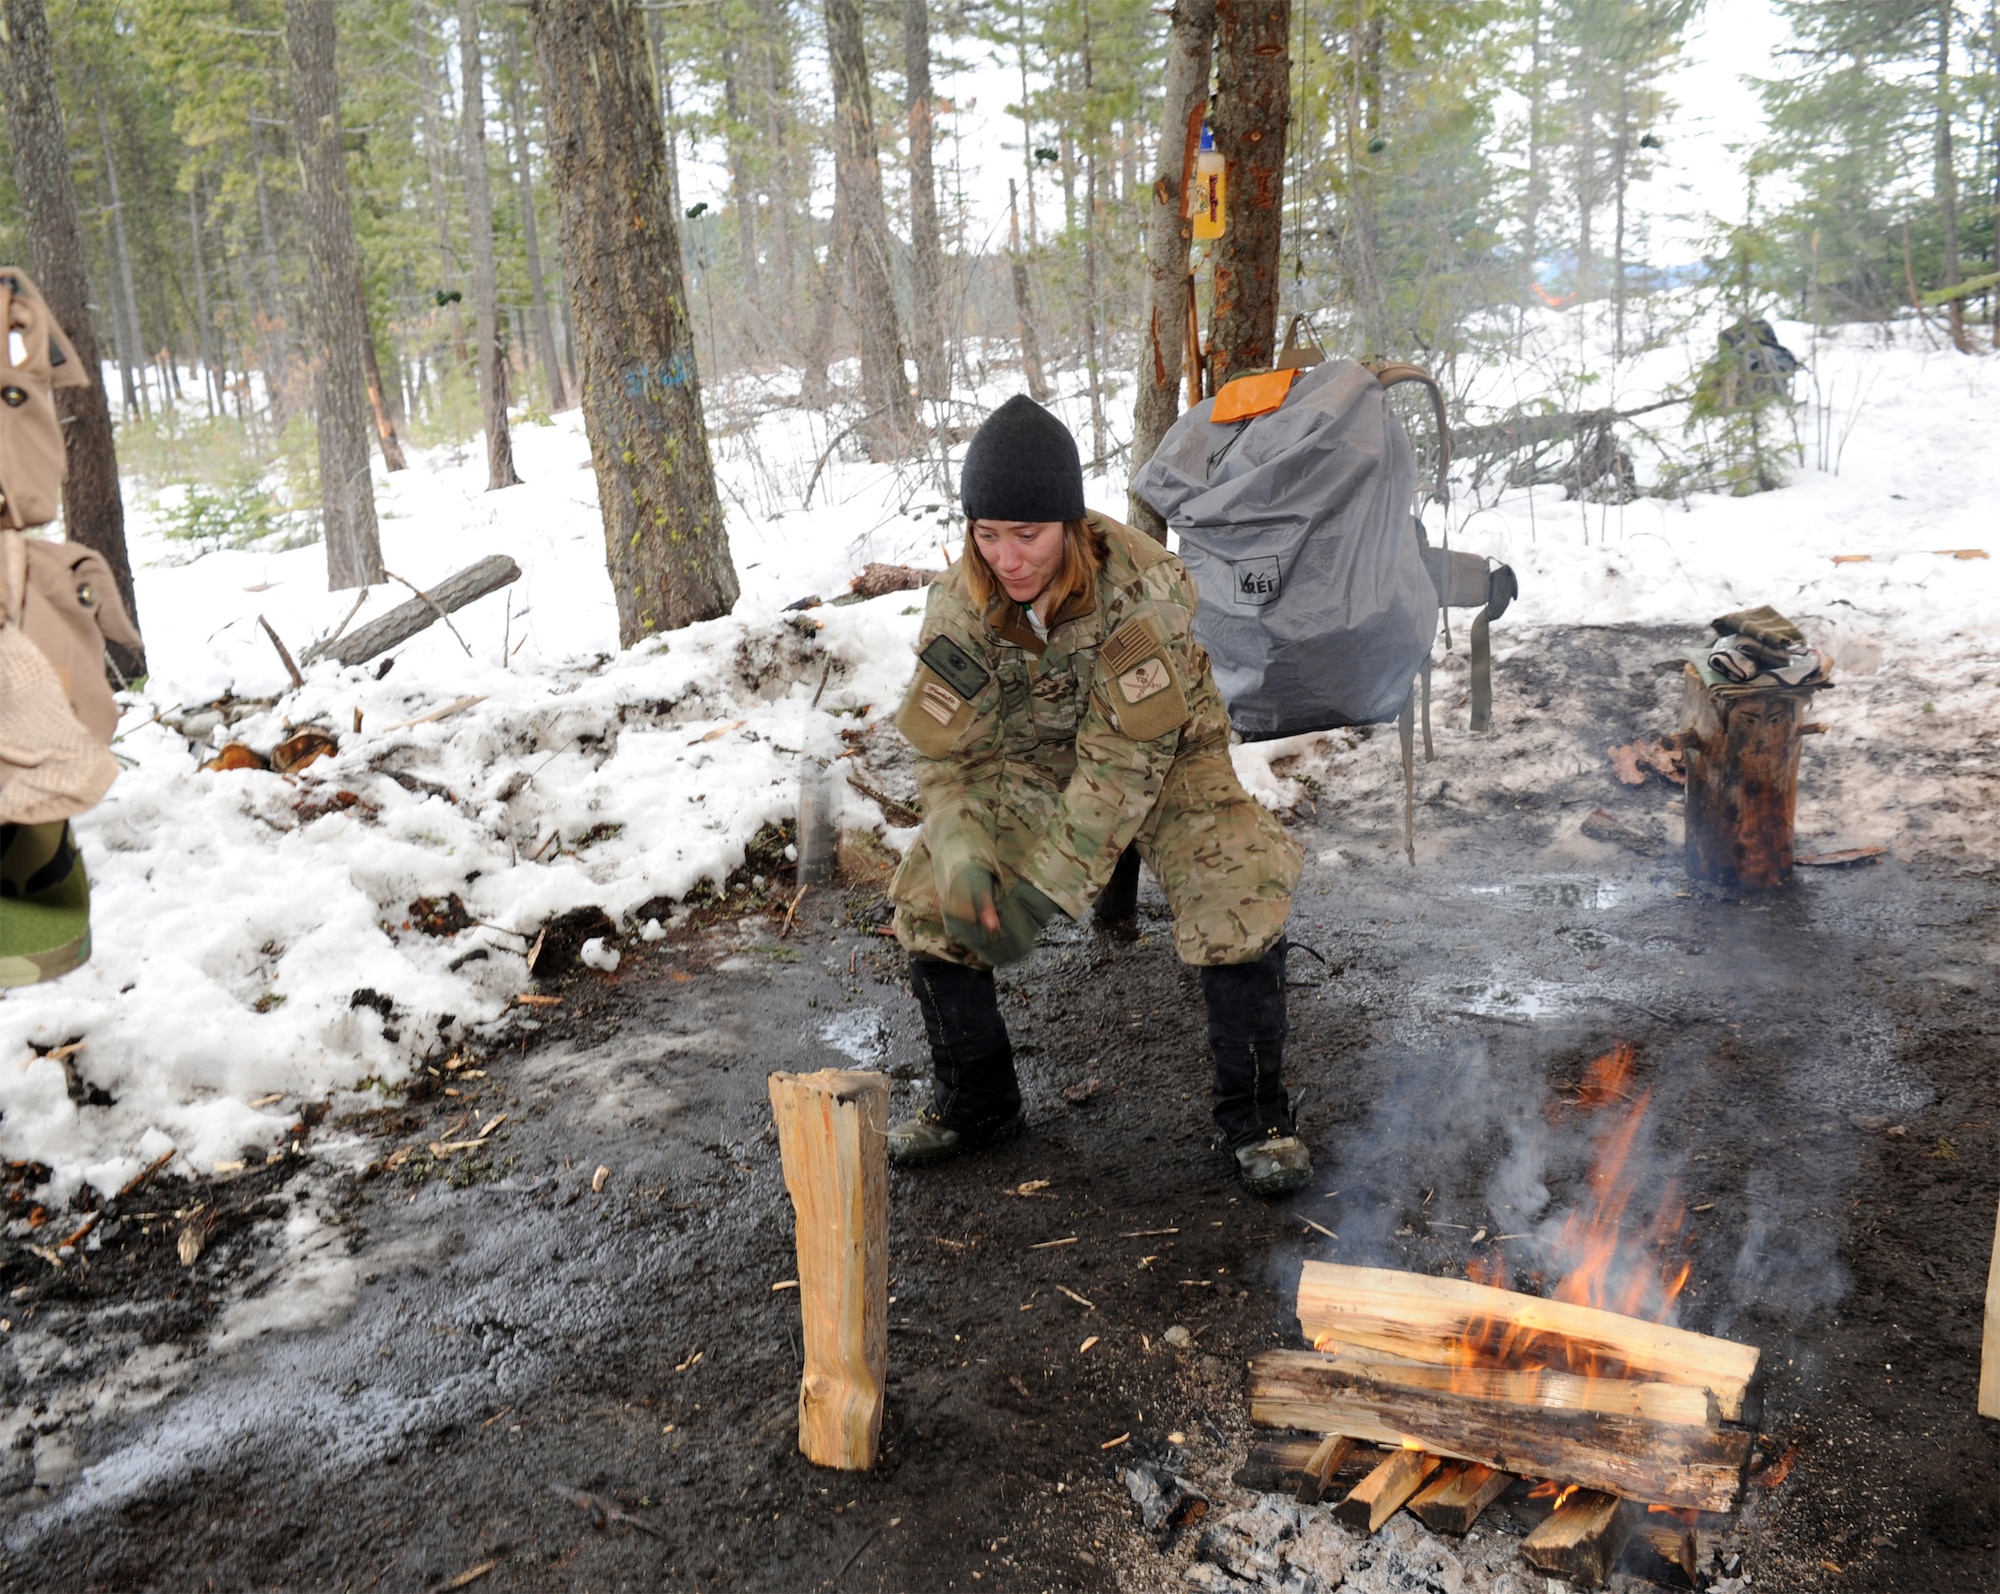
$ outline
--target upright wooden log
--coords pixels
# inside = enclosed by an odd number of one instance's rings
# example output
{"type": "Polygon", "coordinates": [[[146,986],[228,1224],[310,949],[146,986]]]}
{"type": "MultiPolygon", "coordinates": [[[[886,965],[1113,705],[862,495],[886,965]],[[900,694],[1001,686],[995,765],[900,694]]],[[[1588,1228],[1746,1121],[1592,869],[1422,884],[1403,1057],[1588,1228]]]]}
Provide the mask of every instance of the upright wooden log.
{"type": "Polygon", "coordinates": [[[1684,726],[1677,743],[1686,756],[1685,861],[1690,877],[1750,889],[1769,889],[1788,879],[1793,863],[1794,816],[1801,740],[1812,728],[1802,722],[1803,709],[1816,687],[1711,685],[1689,664],[1684,701],[1684,726]]]}
{"type": "Polygon", "coordinates": [[[1598,1587],[1607,1581],[1633,1528],[1632,1507],[1614,1495],[1579,1489],[1560,1504],[1555,1512],[1521,1541],[1522,1557],[1546,1575],[1598,1587]]]}
{"type": "Polygon", "coordinates": [[[2000,1418],[2000,1217],[1997,1217],[1994,1244],[1990,1262],[1985,1299],[1980,1376],[1977,1403],[1978,1415],[1990,1418],[2000,1418]]]}
{"type": "Polygon", "coordinates": [[[799,1442],[802,1453],[816,1464],[846,1470],[867,1470],[876,1460],[883,1409],[887,1356],[888,1190],[886,1148],[889,1091],[882,1074],[825,1069],[810,1075],[773,1073],[768,1080],[787,1188],[794,1206],[805,1365],[799,1392],[799,1442]]]}

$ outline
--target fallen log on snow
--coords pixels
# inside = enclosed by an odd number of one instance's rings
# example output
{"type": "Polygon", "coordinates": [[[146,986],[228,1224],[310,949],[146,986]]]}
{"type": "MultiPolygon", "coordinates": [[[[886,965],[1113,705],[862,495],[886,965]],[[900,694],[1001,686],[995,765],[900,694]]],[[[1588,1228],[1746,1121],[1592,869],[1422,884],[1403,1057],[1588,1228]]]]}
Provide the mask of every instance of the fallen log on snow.
{"type": "Polygon", "coordinates": [[[1250,1364],[1250,1416],[1255,1425],[1337,1433],[1380,1444],[1418,1447],[1430,1454],[1480,1463],[1497,1471],[1558,1479],[1644,1502],[1721,1512],[1735,1508],[1754,1435],[1608,1413],[1522,1405],[1443,1391],[1411,1388],[1370,1378],[1315,1352],[1275,1350],[1259,1353],[1250,1364]]]}
{"type": "MultiPolygon", "coordinates": [[[[1755,1347],[1604,1311],[1463,1281],[1389,1270],[1307,1261],[1298,1288],[1297,1311],[1306,1339],[1436,1365],[1503,1362],[1518,1366],[1588,1366],[1620,1378],[1713,1391],[1720,1419],[1739,1420],[1760,1353],[1755,1347]]],[[[1330,1432],[1339,1424],[1309,1424],[1330,1432]]]]}
{"type": "Polygon", "coordinates": [[[393,609],[343,639],[333,638],[306,653],[305,662],[329,656],[344,666],[356,666],[412,638],[447,615],[518,580],[522,571],[510,557],[495,555],[486,557],[393,609]]]}
{"type": "Polygon", "coordinates": [[[1491,424],[1461,426],[1453,429],[1451,439],[1453,456],[1460,460],[1540,447],[1578,435],[1606,428],[1617,422],[1687,402],[1686,398],[1672,398],[1624,411],[1610,409],[1513,415],[1491,424]]]}

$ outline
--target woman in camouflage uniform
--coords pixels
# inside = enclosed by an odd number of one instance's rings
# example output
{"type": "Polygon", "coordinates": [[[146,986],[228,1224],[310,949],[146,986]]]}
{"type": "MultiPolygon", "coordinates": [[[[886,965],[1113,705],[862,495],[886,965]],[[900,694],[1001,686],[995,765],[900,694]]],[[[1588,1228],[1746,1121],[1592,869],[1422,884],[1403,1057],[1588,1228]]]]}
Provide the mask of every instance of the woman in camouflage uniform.
{"type": "Polygon", "coordinates": [[[924,830],[894,879],[895,920],[934,1057],[932,1102],[889,1132],[889,1155],[905,1165],[937,1160],[1021,1129],[1020,1095],[991,970],[1028,956],[1038,931],[1058,914],[1079,918],[1105,886],[1123,850],[1133,845],[1162,885],[1173,915],[1175,951],[1200,970],[1215,1066],[1213,1113],[1248,1186],[1263,1194],[1296,1188],[1311,1172],[1280,1078],[1285,1021],[1283,931],[1302,857],[1272,817],[1241,788],[1228,756],[1229,720],[1203,651],[1190,636],[1196,589],[1181,562],[1148,538],[1085,508],[1078,450],[1060,420],[1022,396],[991,415],[967,448],[960,495],[969,523],[965,554],[930,592],[916,675],[895,720],[916,753],[924,830]]]}

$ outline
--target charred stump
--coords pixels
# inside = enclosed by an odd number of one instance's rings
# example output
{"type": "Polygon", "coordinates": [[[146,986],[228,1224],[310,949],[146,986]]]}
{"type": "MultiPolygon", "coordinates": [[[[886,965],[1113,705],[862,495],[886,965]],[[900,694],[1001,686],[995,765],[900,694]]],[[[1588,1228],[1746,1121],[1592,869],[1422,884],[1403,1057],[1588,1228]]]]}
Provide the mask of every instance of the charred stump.
{"type": "Polygon", "coordinates": [[[1684,702],[1685,725],[1677,740],[1686,760],[1686,866],[1691,877],[1723,885],[1759,890],[1774,887],[1788,879],[1794,863],[1794,821],[1801,739],[1822,729],[1803,720],[1804,707],[1824,683],[1792,688],[1774,684],[1716,685],[1704,681],[1690,666],[1684,702]]]}

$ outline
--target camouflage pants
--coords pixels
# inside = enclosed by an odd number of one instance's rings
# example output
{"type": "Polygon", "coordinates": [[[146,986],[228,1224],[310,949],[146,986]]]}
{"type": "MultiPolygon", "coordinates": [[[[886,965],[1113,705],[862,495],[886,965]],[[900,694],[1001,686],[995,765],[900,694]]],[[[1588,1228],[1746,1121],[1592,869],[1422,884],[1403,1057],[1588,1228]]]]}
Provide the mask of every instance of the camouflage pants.
{"type": "Polygon", "coordinates": [[[91,951],[88,880],[80,855],[76,852],[65,821],[37,825],[0,825],[0,988],[28,985],[64,975],[88,960],[91,951]]]}
{"type": "MultiPolygon", "coordinates": [[[[1184,963],[1199,966],[1251,963],[1264,955],[1282,934],[1304,858],[1274,817],[1243,790],[1225,752],[1177,759],[1135,838],[1136,848],[1164,890],[1172,914],[1175,951],[1184,963]]],[[[1060,794],[1041,783],[1005,776],[985,801],[973,804],[969,820],[983,826],[1004,892],[1056,813],[1060,794]]],[[[985,961],[950,935],[944,924],[928,840],[921,837],[904,859],[891,886],[897,937],[908,953],[984,969],[985,961]]]]}

